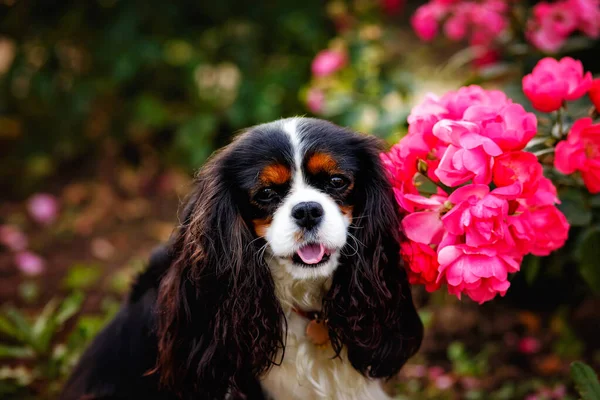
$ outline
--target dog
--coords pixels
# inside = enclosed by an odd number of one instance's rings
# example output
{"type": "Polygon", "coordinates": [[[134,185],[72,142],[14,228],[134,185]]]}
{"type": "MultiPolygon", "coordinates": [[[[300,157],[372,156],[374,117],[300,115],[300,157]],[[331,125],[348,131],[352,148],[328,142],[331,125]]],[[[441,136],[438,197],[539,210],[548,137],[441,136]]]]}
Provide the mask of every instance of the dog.
{"type": "Polygon", "coordinates": [[[155,251],[145,272],[139,276],[120,312],[87,348],[64,388],[61,399],[390,399],[380,383],[395,375],[420,346],[424,329],[412,300],[411,289],[399,253],[401,216],[379,157],[383,145],[378,138],[356,133],[320,119],[288,118],[250,128],[212,156],[197,175],[193,189],[170,241],[155,251]]]}

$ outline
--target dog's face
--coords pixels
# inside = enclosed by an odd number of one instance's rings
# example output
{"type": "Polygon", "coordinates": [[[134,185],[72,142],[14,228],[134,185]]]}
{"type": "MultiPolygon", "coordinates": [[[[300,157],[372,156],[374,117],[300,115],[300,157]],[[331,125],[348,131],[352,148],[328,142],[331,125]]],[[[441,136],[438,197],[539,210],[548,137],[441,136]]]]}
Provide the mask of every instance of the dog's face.
{"type": "Polygon", "coordinates": [[[334,272],[345,245],[349,241],[349,249],[355,244],[349,236],[348,228],[352,222],[355,183],[360,164],[360,154],[351,146],[355,135],[332,124],[310,119],[288,119],[255,128],[241,138],[236,147],[244,150],[232,155],[234,185],[239,186],[246,198],[243,214],[258,236],[266,240],[264,251],[266,257],[277,260],[295,278],[301,279],[328,276],[334,272]]]}

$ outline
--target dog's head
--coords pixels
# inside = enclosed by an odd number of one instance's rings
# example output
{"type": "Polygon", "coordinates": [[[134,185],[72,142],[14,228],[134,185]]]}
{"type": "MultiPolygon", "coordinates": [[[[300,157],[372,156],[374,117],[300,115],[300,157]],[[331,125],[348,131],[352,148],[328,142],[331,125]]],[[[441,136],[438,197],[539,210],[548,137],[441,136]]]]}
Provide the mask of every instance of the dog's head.
{"type": "Polygon", "coordinates": [[[285,319],[281,305],[275,295],[273,277],[266,260],[273,260],[297,281],[331,276],[331,287],[323,300],[323,309],[329,328],[332,346],[338,354],[345,345],[349,360],[357,370],[369,377],[391,377],[418,348],[422,337],[422,326],[413,305],[409,285],[399,260],[399,216],[392,191],[379,160],[380,144],[376,138],[357,134],[322,120],[293,118],[254,127],[238,137],[233,143],[214,156],[199,173],[195,190],[185,208],[182,222],[172,241],[173,264],[162,281],[158,303],[159,327],[159,358],[157,368],[164,383],[172,385],[192,385],[216,397],[224,390],[243,391],[244,382],[263,373],[277,360],[276,355],[284,347],[285,319]]]}

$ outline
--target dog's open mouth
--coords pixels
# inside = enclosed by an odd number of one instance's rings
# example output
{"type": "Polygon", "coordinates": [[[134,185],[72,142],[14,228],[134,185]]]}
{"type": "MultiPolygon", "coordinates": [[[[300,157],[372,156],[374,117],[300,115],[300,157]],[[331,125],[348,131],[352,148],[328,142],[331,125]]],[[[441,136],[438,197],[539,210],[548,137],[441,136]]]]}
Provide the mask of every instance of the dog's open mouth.
{"type": "Polygon", "coordinates": [[[302,246],[292,257],[292,261],[296,264],[303,266],[309,267],[313,267],[318,266],[325,263],[330,259],[331,253],[324,245],[316,243],[310,243],[302,246]]]}

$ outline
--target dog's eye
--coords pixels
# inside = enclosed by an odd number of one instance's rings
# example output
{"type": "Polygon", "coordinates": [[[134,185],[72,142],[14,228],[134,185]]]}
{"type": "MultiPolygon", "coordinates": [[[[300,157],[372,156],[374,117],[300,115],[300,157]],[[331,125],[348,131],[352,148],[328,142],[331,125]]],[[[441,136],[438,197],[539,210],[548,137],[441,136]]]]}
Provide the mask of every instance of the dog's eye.
{"type": "Polygon", "coordinates": [[[278,198],[278,193],[272,188],[264,188],[258,191],[258,192],[255,196],[255,200],[259,202],[266,203],[270,202],[275,199],[278,198]]]}
{"type": "Polygon", "coordinates": [[[335,175],[337,176],[335,176],[331,177],[330,182],[330,186],[335,189],[342,189],[346,187],[348,183],[346,179],[344,177],[335,175]]]}

